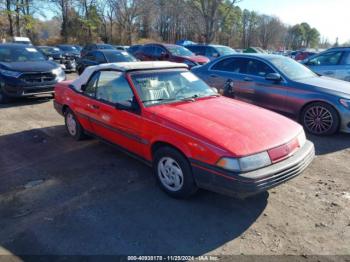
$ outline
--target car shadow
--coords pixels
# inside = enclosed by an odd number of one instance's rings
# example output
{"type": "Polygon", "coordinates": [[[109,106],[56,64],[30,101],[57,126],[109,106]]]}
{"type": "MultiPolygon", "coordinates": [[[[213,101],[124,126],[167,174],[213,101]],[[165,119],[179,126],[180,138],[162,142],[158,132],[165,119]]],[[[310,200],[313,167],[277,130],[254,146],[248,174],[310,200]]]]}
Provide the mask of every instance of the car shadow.
{"type": "Polygon", "coordinates": [[[17,256],[32,255],[82,255],[173,254],[200,255],[209,252],[242,235],[257,219],[262,213],[268,203],[268,192],[245,200],[236,199],[202,190],[192,198],[185,200],[171,199],[157,187],[150,168],[107,145],[93,139],[77,142],[68,137],[63,126],[55,126],[48,128],[35,129],[0,137],[0,227],[0,247],[17,256]]]}
{"type": "Polygon", "coordinates": [[[23,106],[40,104],[45,103],[52,99],[53,98],[52,95],[41,95],[39,96],[27,97],[15,98],[11,98],[11,99],[8,103],[4,104],[0,104],[0,109],[3,108],[9,108],[23,106]]]}
{"type": "Polygon", "coordinates": [[[307,138],[314,143],[315,147],[316,155],[322,155],[339,151],[350,148],[350,134],[340,133],[338,133],[331,136],[314,136],[316,135],[307,134],[307,138]]]}

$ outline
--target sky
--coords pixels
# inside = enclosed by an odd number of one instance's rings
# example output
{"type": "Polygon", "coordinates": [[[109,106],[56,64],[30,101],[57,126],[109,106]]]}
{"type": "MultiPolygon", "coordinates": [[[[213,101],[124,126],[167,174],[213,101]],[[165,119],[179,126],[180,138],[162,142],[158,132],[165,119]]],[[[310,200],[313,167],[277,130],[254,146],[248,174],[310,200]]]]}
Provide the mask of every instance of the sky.
{"type": "Polygon", "coordinates": [[[340,44],[345,42],[350,41],[350,0],[241,0],[237,5],[244,9],[253,10],[261,14],[274,15],[280,18],[284,23],[292,25],[303,22],[307,22],[311,27],[315,27],[320,33],[322,37],[327,38],[329,42],[334,43],[338,36],[340,44]]]}
{"type": "MultiPolygon", "coordinates": [[[[331,43],[335,43],[337,36],[340,44],[350,41],[350,0],[238,0],[238,5],[243,9],[247,9],[251,11],[255,11],[261,14],[273,15],[279,17],[284,23],[292,25],[304,22],[307,22],[311,27],[315,27],[320,33],[322,38],[326,38],[331,43]]],[[[46,12],[46,19],[51,18],[54,14],[51,12],[46,12]]]]}

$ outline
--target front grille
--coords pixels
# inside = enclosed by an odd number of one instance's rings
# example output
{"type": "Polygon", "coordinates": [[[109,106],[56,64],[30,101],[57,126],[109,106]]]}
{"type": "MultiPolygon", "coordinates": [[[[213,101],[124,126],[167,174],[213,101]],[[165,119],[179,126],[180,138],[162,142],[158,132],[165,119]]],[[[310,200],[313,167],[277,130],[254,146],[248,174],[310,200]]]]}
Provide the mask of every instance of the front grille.
{"type": "Polygon", "coordinates": [[[53,85],[52,87],[38,88],[27,88],[23,90],[23,94],[34,94],[34,93],[36,94],[41,93],[50,92],[54,90],[54,89],[53,85]]]}
{"type": "Polygon", "coordinates": [[[20,79],[26,82],[31,84],[40,83],[50,82],[54,81],[56,77],[57,76],[50,72],[41,73],[43,72],[40,72],[36,73],[25,73],[20,76],[20,79]]]}

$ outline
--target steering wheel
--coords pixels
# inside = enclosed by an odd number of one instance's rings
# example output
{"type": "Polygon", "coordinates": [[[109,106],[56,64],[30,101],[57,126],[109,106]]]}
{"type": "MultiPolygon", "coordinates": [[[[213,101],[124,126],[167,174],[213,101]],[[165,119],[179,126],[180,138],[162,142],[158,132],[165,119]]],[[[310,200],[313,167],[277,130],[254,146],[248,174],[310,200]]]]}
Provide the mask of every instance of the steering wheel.
{"type": "Polygon", "coordinates": [[[181,88],[175,92],[174,97],[176,98],[177,97],[179,93],[183,93],[187,88],[188,87],[183,87],[181,88]]]}

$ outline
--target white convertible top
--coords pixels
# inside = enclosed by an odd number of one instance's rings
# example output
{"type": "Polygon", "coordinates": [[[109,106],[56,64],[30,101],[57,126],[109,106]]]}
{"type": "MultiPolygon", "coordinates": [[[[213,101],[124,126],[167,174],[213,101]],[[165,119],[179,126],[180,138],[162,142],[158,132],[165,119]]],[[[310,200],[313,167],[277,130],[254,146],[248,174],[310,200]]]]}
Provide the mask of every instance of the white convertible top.
{"type": "Polygon", "coordinates": [[[95,71],[102,70],[107,70],[111,69],[125,72],[133,70],[154,69],[178,68],[188,68],[187,64],[178,63],[163,61],[157,61],[151,62],[145,61],[139,62],[128,62],[112,63],[102,64],[94,66],[90,66],[86,68],[82,74],[75,80],[70,84],[77,90],[81,90],[81,86],[87,83],[90,77],[95,71]]]}

